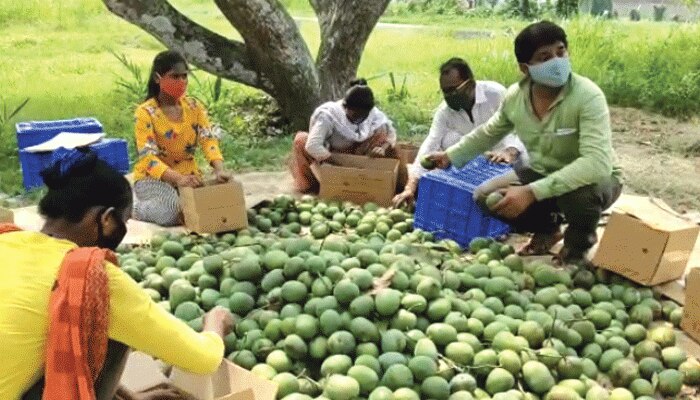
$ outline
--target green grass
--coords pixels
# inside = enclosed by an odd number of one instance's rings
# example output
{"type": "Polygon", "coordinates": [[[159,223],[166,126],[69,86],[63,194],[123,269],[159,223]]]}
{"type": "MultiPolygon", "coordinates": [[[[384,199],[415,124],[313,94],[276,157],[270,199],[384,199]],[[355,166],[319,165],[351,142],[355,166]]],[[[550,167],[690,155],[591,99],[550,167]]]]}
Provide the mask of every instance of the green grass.
{"type": "MultiPolygon", "coordinates": [[[[27,0],[20,2],[0,0],[0,53],[0,80],[3,84],[3,96],[12,107],[30,96],[29,104],[15,120],[34,120],[94,116],[102,121],[109,136],[132,139],[132,108],[137,99],[118,90],[116,78],[130,79],[127,71],[110,52],[123,53],[146,73],[154,54],[162,49],[161,44],[139,29],[110,14],[99,0],[27,0]]],[[[370,79],[383,107],[395,121],[403,139],[418,141],[427,130],[432,112],[440,101],[436,70],[442,61],[455,55],[469,59],[479,78],[510,84],[520,78],[512,50],[513,35],[525,25],[525,21],[451,16],[409,16],[388,16],[384,21],[434,25],[419,29],[379,28],[371,36],[358,73],[370,79]],[[485,31],[492,36],[462,39],[472,31],[485,31]],[[395,86],[390,82],[389,73],[395,76],[395,86]]],[[[563,23],[570,37],[571,54],[575,71],[590,77],[603,88],[612,104],[641,107],[679,117],[696,116],[700,108],[700,31],[699,25],[642,22],[606,21],[584,18],[563,23]]],[[[223,146],[229,165],[235,169],[282,169],[291,138],[282,136],[267,138],[255,134],[262,130],[264,117],[241,113],[240,110],[258,110],[247,100],[256,94],[254,90],[226,82],[226,103],[213,113],[231,134],[224,141],[223,146]]],[[[0,191],[17,194],[21,188],[13,128],[10,124],[0,129],[0,191]]],[[[236,33],[210,0],[175,0],[174,5],[197,21],[220,33],[234,37],[236,33]]],[[[301,22],[301,30],[312,52],[316,53],[320,41],[317,25],[312,22],[301,22]]],[[[306,0],[284,0],[293,15],[313,15],[306,0]]],[[[200,73],[203,80],[212,78],[200,73]]]]}

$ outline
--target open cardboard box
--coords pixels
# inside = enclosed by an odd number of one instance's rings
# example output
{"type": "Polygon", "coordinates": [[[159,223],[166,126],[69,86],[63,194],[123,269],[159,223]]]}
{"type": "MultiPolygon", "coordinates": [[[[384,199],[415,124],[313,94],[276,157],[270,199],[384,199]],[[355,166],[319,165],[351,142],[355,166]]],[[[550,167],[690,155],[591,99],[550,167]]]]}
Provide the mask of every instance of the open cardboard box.
{"type": "Polygon", "coordinates": [[[223,361],[218,371],[209,376],[196,375],[173,368],[168,377],[163,372],[160,363],[144,353],[134,352],[129,357],[120,383],[130,390],[137,392],[148,390],[168,383],[173,385],[185,393],[184,398],[188,400],[272,400],[276,399],[278,388],[275,383],[261,378],[227,360],[223,361]]]}
{"type": "Polygon", "coordinates": [[[350,201],[359,204],[373,202],[383,206],[390,206],[396,191],[400,160],[389,158],[374,158],[362,156],[334,153],[333,160],[338,165],[332,165],[328,163],[318,164],[312,164],[311,168],[313,173],[320,183],[320,191],[319,196],[324,199],[350,201]]]}
{"type": "Polygon", "coordinates": [[[183,188],[179,189],[181,207],[183,211],[185,226],[191,231],[199,233],[218,233],[248,228],[247,213],[242,183],[233,180],[224,184],[218,184],[209,181],[205,186],[198,188],[183,188]]]}
{"type": "Polygon", "coordinates": [[[624,205],[613,210],[597,251],[592,261],[597,265],[624,276],[642,285],[652,286],[678,279],[683,276],[700,231],[700,227],[678,215],[666,204],[659,200],[640,197],[630,201],[626,201],[624,205]]]}
{"type": "Polygon", "coordinates": [[[396,146],[396,150],[401,161],[407,165],[412,164],[415,160],[419,151],[419,147],[409,143],[398,143],[396,146]]]}

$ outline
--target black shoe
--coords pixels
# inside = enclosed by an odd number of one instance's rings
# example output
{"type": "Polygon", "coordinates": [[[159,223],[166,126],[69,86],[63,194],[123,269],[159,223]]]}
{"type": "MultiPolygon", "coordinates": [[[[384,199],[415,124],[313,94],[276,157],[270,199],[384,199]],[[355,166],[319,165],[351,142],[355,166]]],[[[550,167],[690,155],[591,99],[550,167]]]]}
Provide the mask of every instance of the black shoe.
{"type": "Polygon", "coordinates": [[[560,251],[558,255],[554,257],[556,262],[560,265],[574,265],[584,267],[589,267],[593,266],[587,256],[588,250],[574,250],[564,246],[560,251]]]}

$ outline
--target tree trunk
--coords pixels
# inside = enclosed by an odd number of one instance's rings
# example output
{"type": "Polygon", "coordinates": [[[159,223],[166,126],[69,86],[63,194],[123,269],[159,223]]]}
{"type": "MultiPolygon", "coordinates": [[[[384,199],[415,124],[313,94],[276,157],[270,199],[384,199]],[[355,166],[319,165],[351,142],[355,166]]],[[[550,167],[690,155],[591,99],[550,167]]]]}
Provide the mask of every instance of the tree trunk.
{"type": "Polygon", "coordinates": [[[294,21],[281,4],[276,0],[214,0],[224,15],[242,36],[248,49],[248,53],[258,71],[268,78],[273,86],[269,93],[278,101],[280,107],[296,127],[308,125],[308,119],[320,100],[318,75],[310,52],[294,21]]]}
{"type": "Polygon", "coordinates": [[[336,0],[310,0],[319,20],[322,40],[317,61],[317,67],[319,71],[322,97],[327,100],[336,99],[342,96],[347,88],[348,82],[356,77],[358,66],[367,41],[372,31],[389,4],[390,0],[350,1],[336,0]]]}
{"type": "Polygon", "coordinates": [[[102,0],[108,9],[118,16],[144,29],[169,48],[179,51],[194,65],[217,76],[263,90],[277,100],[281,110],[293,129],[306,129],[312,112],[320,103],[341,97],[349,80],[355,77],[363,50],[372,30],[391,0],[309,0],[318,15],[321,31],[321,45],[318,58],[315,62],[293,19],[278,0],[214,0],[219,9],[242,37],[244,41],[237,41],[222,36],[196,23],[178,11],[166,0],[102,0]]]}

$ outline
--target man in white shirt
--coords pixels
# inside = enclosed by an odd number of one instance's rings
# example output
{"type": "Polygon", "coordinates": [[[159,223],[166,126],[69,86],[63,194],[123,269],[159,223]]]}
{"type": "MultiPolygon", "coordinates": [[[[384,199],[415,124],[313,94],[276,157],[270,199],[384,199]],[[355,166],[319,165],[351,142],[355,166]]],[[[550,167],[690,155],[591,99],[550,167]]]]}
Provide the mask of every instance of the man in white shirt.
{"type": "MultiPolygon", "coordinates": [[[[420,160],[426,155],[444,150],[458,142],[461,138],[489,120],[492,115],[499,109],[507,88],[498,83],[490,81],[476,81],[472,71],[467,62],[459,58],[452,58],[440,67],[440,84],[445,100],[440,105],[436,111],[430,131],[420,148],[414,164],[409,167],[409,179],[403,192],[394,197],[394,205],[398,207],[403,203],[413,201],[417,192],[418,182],[421,176],[429,172],[420,165],[420,160]]],[[[524,145],[515,134],[511,133],[495,146],[487,155],[491,161],[503,163],[518,164],[527,162],[527,155],[524,145]]]]}

